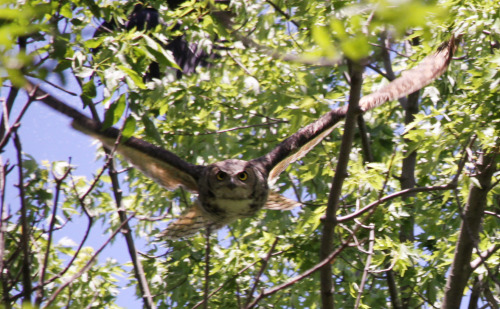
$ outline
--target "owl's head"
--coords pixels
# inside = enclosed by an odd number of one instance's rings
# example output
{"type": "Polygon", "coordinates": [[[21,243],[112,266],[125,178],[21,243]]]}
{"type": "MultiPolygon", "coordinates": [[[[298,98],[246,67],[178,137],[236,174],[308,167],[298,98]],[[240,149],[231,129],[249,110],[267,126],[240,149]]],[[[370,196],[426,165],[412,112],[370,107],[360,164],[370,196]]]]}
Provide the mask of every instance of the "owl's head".
{"type": "Polygon", "coordinates": [[[260,170],[254,168],[249,162],[235,159],[230,159],[224,161],[218,162],[208,166],[207,173],[204,177],[210,191],[215,197],[234,199],[240,199],[249,198],[256,188],[256,184],[258,187],[262,183],[263,176],[260,170]]]}

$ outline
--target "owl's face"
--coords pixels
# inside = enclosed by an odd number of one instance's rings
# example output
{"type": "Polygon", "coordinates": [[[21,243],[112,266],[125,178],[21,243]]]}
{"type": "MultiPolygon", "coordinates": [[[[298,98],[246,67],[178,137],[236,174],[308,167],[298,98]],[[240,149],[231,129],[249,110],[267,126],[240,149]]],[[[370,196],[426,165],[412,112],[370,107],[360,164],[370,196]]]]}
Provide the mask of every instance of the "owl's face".
{"type": "Polygon", "coordinates": [[[250,167],[246,161],[232,159],[213,164],[209,168],[207,178],[208,184],[211,189],[210,191],[218,198],[231,199],[242,199],[249,198],[254,190],[257,179],[256,171],[250,167]]]}

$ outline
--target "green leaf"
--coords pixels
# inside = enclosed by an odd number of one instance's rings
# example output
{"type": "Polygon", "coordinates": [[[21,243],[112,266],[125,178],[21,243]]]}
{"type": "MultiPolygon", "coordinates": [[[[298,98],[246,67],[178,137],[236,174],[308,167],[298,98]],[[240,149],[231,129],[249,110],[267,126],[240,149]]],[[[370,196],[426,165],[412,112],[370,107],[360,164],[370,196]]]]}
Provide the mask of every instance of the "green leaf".
{"type": "Polygon", "coordinates": [[[105,119],[103,123],[103,128],[108,128],[112,126],[117,123],[123,114],[124,110],[125,112],[126,104],[125,95],[121,95],[119,99],[111,104],[107,110],[106,111],[105,115],[105,119]]]}
{"type": "Polygon", "coordinates": [[[359,60],[368,56],[370,51],[370,47],[368,43],[368,39],[365,37],[360,35],[353,38],[343,41],[341,45],[343,51],[347,57],[355,61],[359,60]]]}
{"type": "Polygon", "coordinates": [[[326,57],[334,58],[336,54],[336,50],[335,48],[331,43],[331,38],[328,32],[326,27],[322,26],[313,26],[311,30],[312,30],[312,34],[315,41],[320,47],[324,55],[328,56],[326,57]]]}
{"type": "Polygon", "coordinates": [[[95,85],[93,81],[90,81],[82,85],[82,96],[84,96],[87,98],[95,98],[97,94],[95,85]]]}
{"type": "Polygon", "coordinates": [[[135,132],[136,128],[136,122],[135,118],[131,115],[129,115],[126,120],[122,131],[123,141],[125,141],[131,137],[135,132]]]}
{"type": "Polygon", "coordinates": [[[132,89],[135,88],[145,89],[146,87],[141,76],[135,71],[123,65],[119,65],[116,67],[125,73],[126,73],[127,79],[127,83],[132,89]]]}

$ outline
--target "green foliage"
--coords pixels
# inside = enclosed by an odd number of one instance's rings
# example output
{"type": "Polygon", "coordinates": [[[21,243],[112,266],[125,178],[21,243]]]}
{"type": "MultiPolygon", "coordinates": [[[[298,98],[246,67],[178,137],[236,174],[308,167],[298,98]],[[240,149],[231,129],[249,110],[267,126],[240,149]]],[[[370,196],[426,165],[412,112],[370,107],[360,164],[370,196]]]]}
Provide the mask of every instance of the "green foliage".
{"type": "MultiPolygon", "coordinates": [[[[132,11],[134,3],[78,1],[8,1],[0,7],[0,76],[4,85],[21,86],[26,75],[46,81],[59,77],[63,87],[81,85],[81,91],[74,89],[86,106],[98,105],[105,126],[123,127],[123,139],[135,136],[164,147],[193,164],[206,164],[229,158],[252,159],[267,153],[283,139],[348,100],[349,84],[345,77],[348,69],[342,58],[369,64],[373,70],[365,70],[363,92],[365,96],[389,81],[375,70],[386,72],[381,52],[385,37],[391,42],[390,60],[396,75],[414,66],[455,32],[464,31],[463,41],[446,74],[421,92],[419,111],[407,126],[400,102],[390,102],[364,115],[374,161],[365,160],[360,131],[356,134],[338,216],[344,216],[402,189],[400,177],[405,159],[413,150],[418,154],[415,167],[416,187],[448,185],[455,176],[462,157],[467,156],[467,164],[457,179],[457,189],[424,191],[407,198],[396,198],[380,205],[365,224],[373,224],[375,233],[371,263],[366,266],[370,230],[361,228],[345,250],[331,263],[335,284],[334,300],[338,308],[354,308],[357,295],[362,291],[361,308],[382,308],[391,306],[387,274],[394,274],[402,298],[409,296],[408,307],[440,307],[447,273],[452,262],[463,209],[475,177],[478,154],[498,151],[500,127],[499,11],[495,1],[343,1],[273,1],[286,15],[275,9],[266,1],[233,1],[228,5],[205,1],[188,1],[177,10],[167,10],[163,1],[148,1],[149,6],[157,8],[166,24],[151,31],[119,30],[93,37],[90,27],[110,18],[123,22],[132,11]],[[208,67],[198,67],[196,73],[176,79],[178,65],[165,44],[182,33],[187,42],[196,42],[204,51],[217,53],[208,67]],[[413,242],[400,240],[401,227],[411,218],[416,236],[413,242]],[[158,63],[163,77],[149,81],[143,77],[152,61],[158,63]],[[232,30],[212,13],[217,10],[232,10],[232,30]],[[257,44],[244,46],[237,35],[252,39],[257,44]],[[368,281],[360,286],[364,268],[368,268],[368,281]],[[338,65],[310,65],[326,59],[338,65]],[[296,61],[281,60],[286,55],[298,56],[296,61]],[[181,18],[183,27],[174,29],[177,20],[181,18]],[[271,57],[269,50],[278,52],[278,57],[271,57]]],[[[304,207],[290,212],[262,211],[257,217],[239,220],[211,237],[209,277],[205,277],[206,239],[202,233],[182,241],[159,241],[154,236],[191,204],[195,197],[182,190],[168,192],[133,168],[120,175],[124,194],[120,205],[136,218],[130,221],[133,236],[148,243],[140,260],[157,308],[190,308],[203,300],[206,279],[209,291],[218,291],[208,300],[211,308],[239,308],[265,290],[279,285],[315,266],[319,261],[323,217],[343,133],[341,126],[306,156],[283,173],[273,189],[304,203],[304,207]],[[258,276],[269,253],[268,264],[258,276]],[[163,220],[145,220],[159,215],[163,220]]],[[[54,228],[63,229],[76,220],[93,231],[99,223],[109,235],[121,226],[110,178],[105,174],[94,180],[72,174],[58,184],[56,177],[63,177],[70,166],[65,163],[40,163],[27,154],[23,156],[24,205],[12,205],[9,219],[2,219],[3,259],[13,276],[1,278],[0,298],[21,309],[23,282],[19,279],[23,264],[19,243],[22,234],[21,209],[25,206],[30,226],[31,275],[33,286],[39,285],[41,268],[45,268],[45,287],[42,308],[64,283],[81,270],[98,249],[85,245],[77,252],[81,239],[65,238],[49,245],[50,225],[56,193],[60,193],[54,228]]],[[[118,276],[128,276],[128,285],[135,286],[138,299],[142,297],[130,264],[121,265],[111,257],[102,256],[54,298],[51,307],[115,307],[119,292],[118,276]]],[[[320,308],[319,275],[313,274],[259,301],[259,308],[320,308]]],[[[500,242],[498,227],[498,186],[491,189],[486,209],[495,215],[485,215],[478,248],[483,251],[500,242]]],[[[471,274],[471,280],[498,272],[498,253],[471,274]]],[[[337,226],[335,247],[349,239],[357,223],[351,219],[337,226]]],[[[118,161],[118,167],[130,167],[126,162],[118,161]]]]}

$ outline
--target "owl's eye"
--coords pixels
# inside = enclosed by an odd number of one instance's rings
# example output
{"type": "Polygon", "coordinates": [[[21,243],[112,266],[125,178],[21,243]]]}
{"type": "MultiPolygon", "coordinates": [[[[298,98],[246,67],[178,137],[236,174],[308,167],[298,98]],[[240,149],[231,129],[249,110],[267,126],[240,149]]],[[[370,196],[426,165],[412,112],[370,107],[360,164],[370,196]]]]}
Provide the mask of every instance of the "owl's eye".
{"type": "Polygon", "coordinates": [[[238,174],[238,179],[241,179],[239,180],[243,181],[247,180],[248,176],[247,172],[242,172],[238,174]]]}
{"type": "Polygon", "coordinates": [[[217,180],[221,181],[224,180],[227,175],[225,172],[219,171],[216,175],[217,180]]]}

